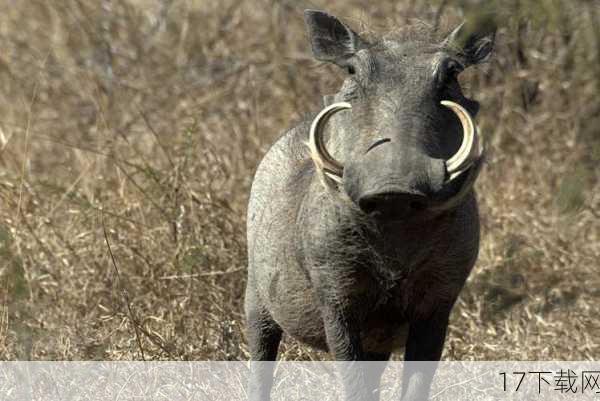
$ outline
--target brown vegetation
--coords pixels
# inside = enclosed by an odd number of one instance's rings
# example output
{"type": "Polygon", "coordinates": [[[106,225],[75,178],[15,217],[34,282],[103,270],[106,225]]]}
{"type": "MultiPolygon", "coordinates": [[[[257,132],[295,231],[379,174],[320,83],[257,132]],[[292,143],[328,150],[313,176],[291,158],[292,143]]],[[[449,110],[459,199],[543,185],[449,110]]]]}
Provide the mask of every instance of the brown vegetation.
{"type": "MultiPolygon", "coordinates": [[[[184,0],[61,1],[32,0],[0,3],[0,359],[245,359],[242,306],[245,271],[245,206],[254,169],[267,148],[284,130],[321,105],[321,96],[336,90],[341,76],[335,68],[312,61],[302,23],[303,8],[327,8],[358,28],[380,31],[420,20],[433,24],[439,19],[445,31],[473,11],[474,1],[325,1],[253,0],[184,0]]],[[[515,0],[503,3],[496,56],[491,63],[462,77],[468,92],[483,103],[478,120],[487,141],[489,162],[477,184],[483,219],[483,240],[478,264],[452,315],[445,359],[591,359],[600,357],[600,190],[600,101],[600,5],[594,0],[515,0]]],[[[324,358],[287,338],[282,356],[286,359],[324,358]]]]}

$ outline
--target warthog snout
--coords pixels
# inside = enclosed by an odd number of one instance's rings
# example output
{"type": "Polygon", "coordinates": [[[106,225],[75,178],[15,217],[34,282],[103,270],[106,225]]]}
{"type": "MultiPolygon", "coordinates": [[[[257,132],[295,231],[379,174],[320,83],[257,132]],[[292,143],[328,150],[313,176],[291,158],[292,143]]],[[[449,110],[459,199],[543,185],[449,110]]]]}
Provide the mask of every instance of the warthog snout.
{"type": "Polygon", "coordinates": [[[344,190],[352,201],[359,207],[361,211],[369,216],[382,221],[392,221],[403,220],[408,218],[419,219],[429,215],[430,208],[440,196],[440,192],[444,187],[445,173],[443,160],[432,158],[419,153],[412,149],[403,149],[396,143],[390,141],[379,145],[359,159],[347,164],[344,173],[344,190]]]}
{"type": "Polygon", "coordinates": [[[442,192],[445,187],[446,176],[444,160],[433,158],[413,147],[406,147],[400,140],[375,141],[375,146],[371,145],[366,153],[357,159],[347,162],[344,169],[343,188],[351,200],[367,215],[381,221],[393,221],[410,219],[419,219],[430,215],[430,207],[436,204],[436,200],[443,198],[442,192]]]}

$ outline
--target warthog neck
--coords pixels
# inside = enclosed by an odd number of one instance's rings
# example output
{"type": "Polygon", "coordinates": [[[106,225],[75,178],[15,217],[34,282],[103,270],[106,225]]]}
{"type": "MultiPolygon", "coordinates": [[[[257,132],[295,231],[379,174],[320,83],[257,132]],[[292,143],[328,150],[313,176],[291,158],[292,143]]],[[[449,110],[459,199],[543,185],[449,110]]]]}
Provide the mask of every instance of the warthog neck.
{"type": "Polygon", "coordinates": [[[470,195],[463,204],[454,209],[418,219],[408,219],[401,221],[380,221],[363,213],[341,192],[326,191],[319,182],[315,181],[313,188],[305,198],[299,212],[298,223],[300,227],[302,253],[309,259],[311,264],[344,265],[357,265],[370,266],[384,272],[389,272],[393,276],[412,269],[434,256],[448,252],[449,247],[455,240],[453,232],[459,231],[473,218],[471,210],[475,204],[474,196],[470,195]]]}

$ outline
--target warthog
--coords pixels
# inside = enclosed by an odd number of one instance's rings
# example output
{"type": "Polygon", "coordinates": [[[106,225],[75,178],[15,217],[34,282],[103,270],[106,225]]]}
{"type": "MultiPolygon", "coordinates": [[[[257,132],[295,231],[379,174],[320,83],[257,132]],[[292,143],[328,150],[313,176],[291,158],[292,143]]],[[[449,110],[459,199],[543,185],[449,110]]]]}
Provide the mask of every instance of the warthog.
{"type": "MultiPolygon", "coordinates": [[[[306,10],[305,19],[315,59],[334,63],[345,70],[346,78],[338,94],[325,97],[326,107],[313,119],[296,126],[277,141],[260,163],[252,186],[247,219],[249,262],[245,303],[249,346],[252,360],[275,361],[283,332],[318,349],[329,351],[337,361],[388,360],[393,350],[405,347],[405,361],[439,361],[452,308],[476,260],[479,244],[479,218],[473,186],[482,165],[483,148],[473,121],[480,105],[463,94],[456,77],[461,71],[488,58],[494,43],[495,27],[464,23],[439,42],[418,29],[408,34],[390,34],[376,39],[362,37],[335,17],[322,11],[306,10]]],[[[382,371],[356,370],[342,376],[347,399],[374,399],[382,371]]],[[[403,372],[402,399],[427,399],[434,371],[408,363],[403,372]]],[[[269,400],[273,365],[254,363],[249,385],[250,400],[269,400]]]]}

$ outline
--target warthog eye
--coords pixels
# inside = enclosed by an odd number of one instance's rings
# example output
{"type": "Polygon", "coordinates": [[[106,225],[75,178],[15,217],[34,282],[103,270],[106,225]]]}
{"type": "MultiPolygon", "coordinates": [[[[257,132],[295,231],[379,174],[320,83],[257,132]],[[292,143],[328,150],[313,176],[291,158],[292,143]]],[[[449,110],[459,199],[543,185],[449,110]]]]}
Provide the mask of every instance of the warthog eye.
{"type": "Polygon", "coordinates": [[[350,75],[354,75],[356,72],[355,67],[351,65],[347,65],[346,68],[348,74],[350,75]]]}
{"type": "Polygon", "coordinates": [[[459,63],[453,60],[452,60],[448,62],[447,69],[447,74],[452,77],[455,78],[464,70],[464,67],[459,63]]]}
{"type": "Polygon", "coordinates": [[[437,79],[439,87],[441,88],[445,87],[454,82],[459,74],[464,70],[464,66],[456,60],[450,59],[445,59],[440,65],[437,70],[437,79]]]}

